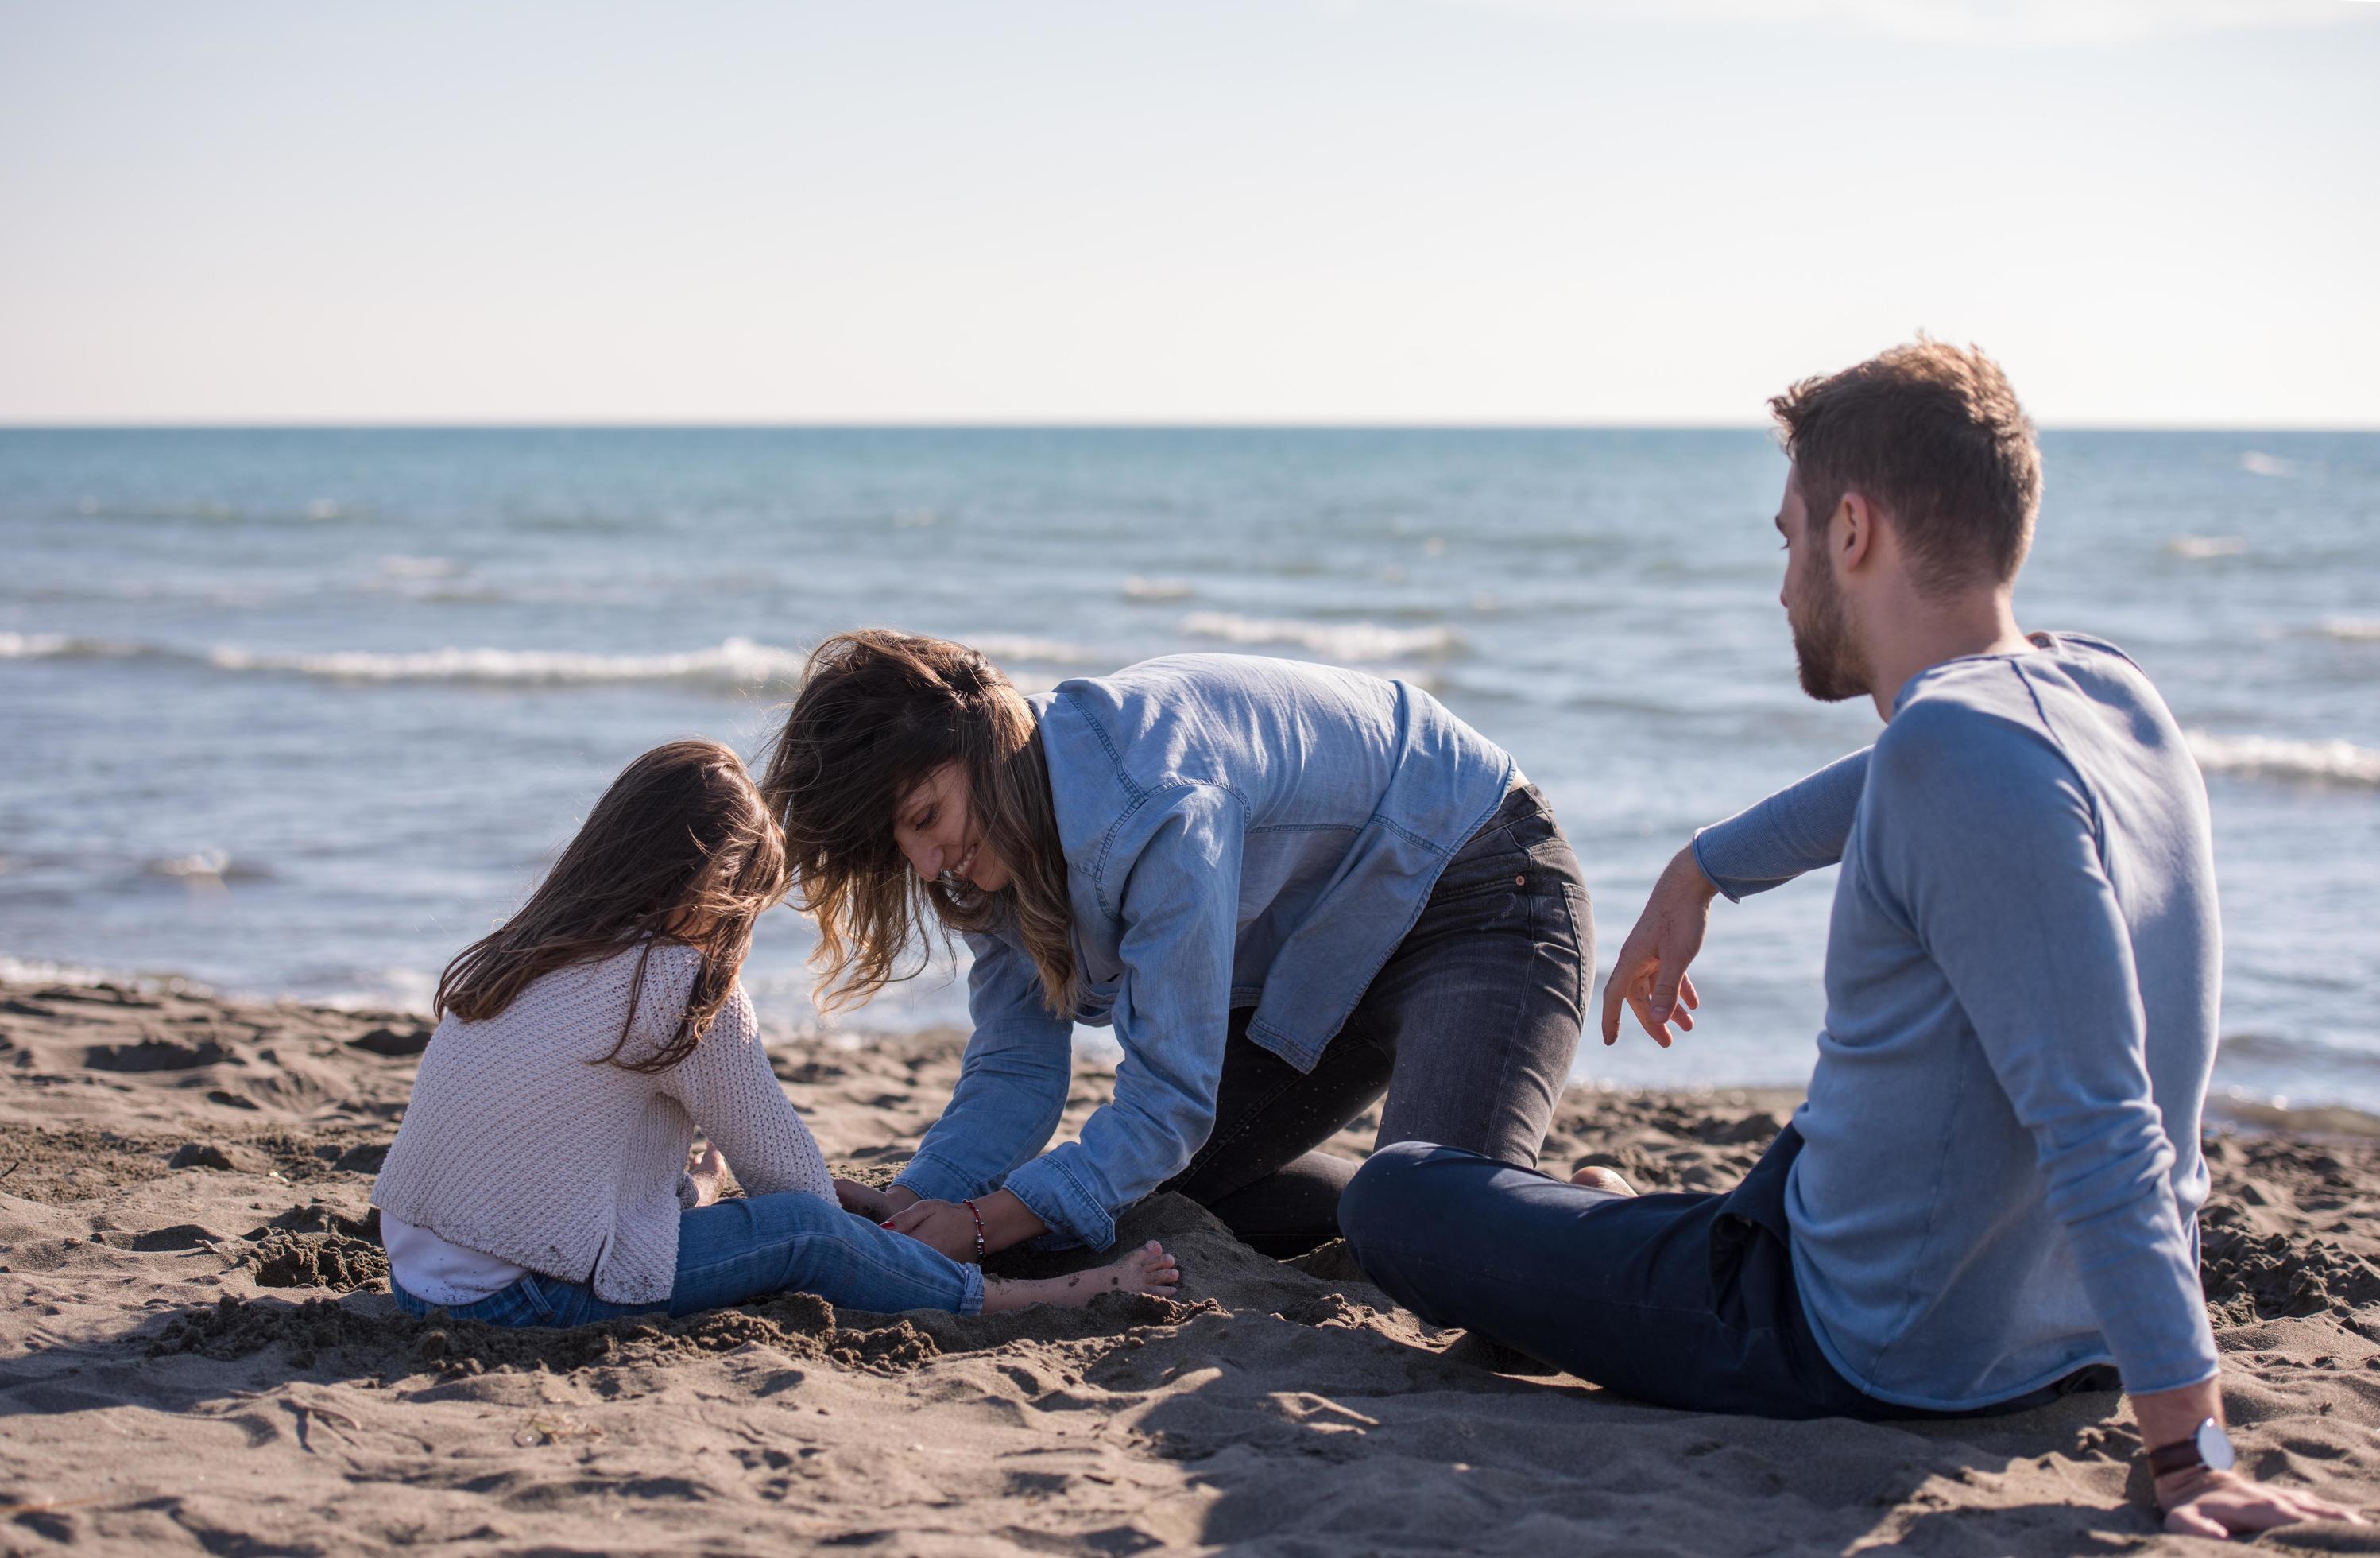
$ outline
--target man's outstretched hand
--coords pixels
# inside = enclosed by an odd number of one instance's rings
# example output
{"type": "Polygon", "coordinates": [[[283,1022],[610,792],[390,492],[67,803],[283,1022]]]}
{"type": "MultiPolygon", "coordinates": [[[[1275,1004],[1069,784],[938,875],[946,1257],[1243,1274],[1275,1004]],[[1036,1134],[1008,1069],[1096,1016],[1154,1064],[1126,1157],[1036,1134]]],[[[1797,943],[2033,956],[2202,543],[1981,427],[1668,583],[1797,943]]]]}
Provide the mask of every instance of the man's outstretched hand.
{"type": "Polygon", "coordinates": [[[1618,1041],[1622,1001],[1632,1008],[1647,1033],[1665,1048],[1672,1042],[1671,1023],[1681,1031],[1692,1030],[1700,998],[1686,969],[1702,947],[1716,889],[1704,875],[1690,847],[1682,849],[1666,867],[1618,955],[1604,992],[1602,1035],[1607,1046],[1618,1041]]]}
{"type": "MultiPolygon", "coordinates": [[[[2305,1491],[2261,1483],[2237,1470],[2218,1470],[2201,1465],[2182,1467],[2155,1479],[2155,1496],[2168,1531],[2220,1540],[2309,1520],[2326,1519],[2362,1523],[2358,1514],[2305,1491]]],[[[2223,1421],[2224,1411],[2219,1377],[2169,1391],[2131,1395],[2130,1401],[2144,1447],[2177,1445],[2206,1420],[2223,1421]]],[[[2194,1282],[2189,1297],[2195,1303],[2198,1296],[2194,1282]]]]}
{"type": "Polygon", "coordinates": [[[2310,1520],[2339,1520],[2362,1524],[2362,1516],[2352,1510],[2302,1491],[2260,1483],[2236,1474],[2192,1467],[2169,1479],[2158,1479],[2157,1496],[2168,1531],[2221,1540],[2310,1520]]]}

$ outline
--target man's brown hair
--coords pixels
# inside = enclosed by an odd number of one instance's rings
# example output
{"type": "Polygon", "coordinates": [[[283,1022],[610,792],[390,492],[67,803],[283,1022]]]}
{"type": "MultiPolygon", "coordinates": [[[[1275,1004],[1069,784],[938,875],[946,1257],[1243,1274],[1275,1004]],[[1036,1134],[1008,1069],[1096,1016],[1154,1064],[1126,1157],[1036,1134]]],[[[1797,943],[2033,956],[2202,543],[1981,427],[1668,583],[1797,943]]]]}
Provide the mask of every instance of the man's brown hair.
{"type": "Polygon", "coordinates": [[[1770,401],[1814,533],[1823,535],[1844,494],[1858,491],[1882,512],[1907,547],[1915,581],[1927,593],[1946,593],[1985,578],[2002,584],[2013,578],[2028,551],[2039,501],[2042,476],[2034,430],[2000,368],[1975,347],[1961,348],[1923,337],[1831,375],[1805,379],[1770,401]]]}

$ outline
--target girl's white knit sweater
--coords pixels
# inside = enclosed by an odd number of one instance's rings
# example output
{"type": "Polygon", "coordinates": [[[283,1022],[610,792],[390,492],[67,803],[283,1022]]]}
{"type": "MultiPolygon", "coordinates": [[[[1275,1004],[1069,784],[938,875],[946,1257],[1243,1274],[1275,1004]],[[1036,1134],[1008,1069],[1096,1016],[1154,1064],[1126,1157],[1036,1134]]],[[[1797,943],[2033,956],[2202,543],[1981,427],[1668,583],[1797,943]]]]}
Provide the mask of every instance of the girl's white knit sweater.
{"type": "MultiPolygon", "coordinates": [[[[641,944],[601,961],[557,971],[534,981],[497,1017],[476,1023],[446,1016],[426,1048],[409,1104],[371,1197],[383,1211],[451,1242],[562,1280],[589,1284],[603,1300],[636,1304],[666,1302],[674,1284],[680,1212],[697,1201],[684,1165],[698,1127],[723,1154],[748,1195],[796,1190],[834,1199],[832,1180],[819,1147],[771,1073],[750,1002],[739,982],[690,1057],[654,1075],[600,1063],[621,1036],[641,944]]],[[[653,941],[625,1060],[653,1053],[678,1028],[701,955],[683,943],[653,941]]]]}

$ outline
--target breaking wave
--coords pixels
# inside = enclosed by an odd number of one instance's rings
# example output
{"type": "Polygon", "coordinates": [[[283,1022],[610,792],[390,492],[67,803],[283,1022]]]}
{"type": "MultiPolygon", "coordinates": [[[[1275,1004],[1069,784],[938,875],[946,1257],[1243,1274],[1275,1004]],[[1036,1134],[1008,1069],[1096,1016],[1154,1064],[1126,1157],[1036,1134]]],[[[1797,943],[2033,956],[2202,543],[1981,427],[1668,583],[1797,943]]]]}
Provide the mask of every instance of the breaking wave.
{"type": "Polygon", "coordinates": [[[1062,640],[1030,637],[990,634],[962,636],[960,640],[1004,667],[1008,661],[1049,664],[1089,664],[1099,658],[1084,647],[1062,640]]]}
{"type": "Polygon", "coordinates": [[[203,655],[205,663],[224,671],[284,673],[348,682],[449,682],[542,686],[655,681],[683,681],[743,687],[797,677],[805,658],[795,651],[732,637],[713,648],[675,653],[625,655],[559,651],[445,648],[432,651],[392,652],[351,651],[308,654],[275,654],[218,647],[203,655]]]}
{"type": "Polygon", "coordinates": [[[142,862],[141,870],[147,876],[179,881],[194,886],[219,885],[234,882],[269,881],[273,873],[267,868],[249,861],[236,859],[227,852],[218,848],[206,848],[182,856],[152,858],[142,862]]]}
{"type": "Polygon", "coordinates": [[[0,955],[0,984],[83,987],[108,985],[145,992],[173,992],[200,994],[212,993],[212,987],[180,974],[170,972],[131,972],[49,960],[0,955]]]}
{"type": "MultiPolygon", "coordinates": [[[[221,646],[200,652],[137,642],[0,631],[0,659],[160,659],[199,664],[227,673],[291,675],[352,683],[446,682],[522,686],[558,686],[671,681],[738,688],[798,680],[807,657],[798,651],[734,636],[712,647],[668,654],[608,654],[569,651],[445,648],[415,651],[346,651],[309,653],[265,652],[221,646]]],[[[993,635],[966,640],[997,663],[1081,663],[1091,659],[1087,651],[1063,641],[993,635]]],[[[1044,685],[1045,678],[1016,675],[1013,679],[1028,691],[1044,685]]]]}
{"type": "Polygon", "coordinates": [[[1181,620],[1183,633],[1243,645],[1278,645],[1297,647],[1335,662],[1378,661],[1409,655],[1448,654],[1460,649],[1463,640],[1453,628],[1442,626],[1408,629],[1385,627],[1369,623],[1328,624],[1289,619],[1261,619],[1223,613],[1193,613],[1181,620]]]}
{"type": "Polygon", "coordinates": [[[173,652],[129,641],[78,638],[65,635],[0,632],[0,660],[69,659],[125,659],[168,656],[173,652]]]}
{"type": "Polygon", "coordinates": [[[40,959],[25,959],[0,954],[0,983],[82,986],[89,987],[110,981],[113,977],[108,971],[90,967],[40,959]]]}
{"type": "Polygon", "coordinates": [[[119,503],[84,494],[71,505],[70,512],[79,518],[123,522],[170,523],[198,521],[221,524],[309,525],[377,517],[371,505],[317,496],[299,504],[255,506],[213,500],[193,500],[154,504],[119,503]]]}
{"type": "Polygon", "coordinates": [[[2264,1101],[2238,1089],[2208,1095],[2204,1112],[2208,1121],[2252,1134],[2272,1133],[2300,1137],[2333,1137],[2368,1139],[2380,1138],[2380,1117],[2348,1105],[2294,1104],[2286,1096],[2264,1101]]]}
{"type": "Polygon", "coordinates": [[[2342,740],[2289,740],[2261,736],[2222,736],[2197,729],[2185,733],[2192,752],[2203,771],[2325,785],[2380,788],[2380,750],[2361,748],[2342,740]]]}

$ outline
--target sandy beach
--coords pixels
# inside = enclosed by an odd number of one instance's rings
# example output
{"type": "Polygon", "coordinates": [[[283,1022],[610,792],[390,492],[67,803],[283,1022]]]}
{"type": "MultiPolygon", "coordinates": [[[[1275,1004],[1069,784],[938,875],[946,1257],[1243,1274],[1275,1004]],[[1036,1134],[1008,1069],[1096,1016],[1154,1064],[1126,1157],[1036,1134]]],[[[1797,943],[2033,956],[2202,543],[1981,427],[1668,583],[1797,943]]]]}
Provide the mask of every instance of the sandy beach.
{"type": "MultiPolygon", "coordinates": [[[[982,1319],[853,1314],[804,1296],[682,1321],[624,1321],[559,1334],[417,1321],[394,1310],[367,1198],[430,1029],[422,1016],[236,1003],[172,989],[12,985],[0,998],[0,1551],[191,1551],[247,1554],[396,1551],[737,1552],[831,1548],[907,1553],[1126,1554],[1160,1549],[1321,1554],[1441,1551],[2082,1552],[2174,1549],[2140,1503],[2130,1419],[2112,1393],[2009,1418],[1944,1424],[1780,1423],[1651,1410],[1579,1382],[1502,1373],[1475,1343],[1398,1312],[1332,1246],[1291,1266],[1255,1255],[1189,1202],[1161,1197],[1126,1220],[1125,1237],[1162,1237],[1183,1260],[1184,1295],[982,1319]]],[[[2228,1408],[2248,1467],[2355,1505],[2380,1502],[2380,1149],[2367,1143],[2228,1134],[2209,1138],[2216,1187],[2204,1222],[2206,1292],[2227,1361],[2228,1408]]],[[[1793,1102],[1781,1095],[1572,1093],[1557,1119],[1546,1166],[1612,1162],[1645,1189],[1721,1187],[1755,1159],[1793,1102]]],[[[932,1032],[862,1050],[792,1036],[771,1043],[781,1079],[844,1171],[886,1178],[905,1157],[956,1078],[959,1036],[932,1032]]],[[[2376,1528],[2325,1526],[2272,1535],[2265,1545],[2380,1551],[2376,1528]]],[[[1106,1076],[1080,1068],[1066,1130],[1104,1096],[1106,1076]]]]}

